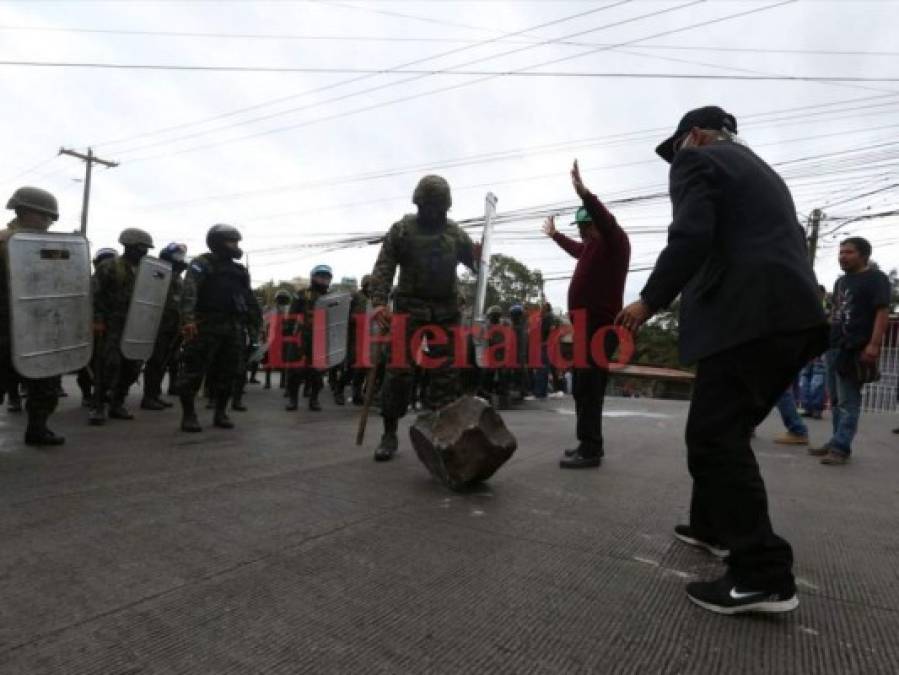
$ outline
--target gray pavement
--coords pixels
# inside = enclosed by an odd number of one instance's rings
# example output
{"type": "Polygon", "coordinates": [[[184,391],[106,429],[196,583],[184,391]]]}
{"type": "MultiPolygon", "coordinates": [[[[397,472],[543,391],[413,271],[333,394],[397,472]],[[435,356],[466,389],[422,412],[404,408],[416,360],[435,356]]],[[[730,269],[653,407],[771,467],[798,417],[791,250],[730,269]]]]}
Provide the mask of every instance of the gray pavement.
{"type": "MultiPolygon", "coordinates": [[[[801,449],[774,445],[770,439],[782,429],[773,416],[760,428],[756,448],[768,486],[774,527],[795,546],[802,605],[794,614],[777,617],[721,617],[696,608],[683,595],[686,580],[719,576],[721,563],[672,539],[671,529],[686,516],[689,489],[682,440],[686,403],[610,398],[606,418],[607,457],[600,470],[563,472],[556,467],[560,450],[572,441],[573,413],[570,398],[536,402],[504,415],[521,448],[481,492],[455,496],[431,480],[410,449],[404,419],[401,455],[388,465],[371,462],[380,422],[375,418],[364,449],[352,445],[357,409],[335,407],[325,392],[323,413],[285,413],[279,391],[249,387],[247,413],[233,413],[240,428],[189,435],[177,432],[177,412],[136,412],[138,420],[91,428],[75,396],[65,400],[53,426],[70,441],[61,450],[35,451],[19,443],[23,420],[0,411],[0,674],[154,673],[899,673],[899,437],[890,433],[899,416],[864,416],[854,461],[845,467],[823,467],[801,449]]],[[[824,442],[829,421],[812,422],[813,440],[824,442]]]]}

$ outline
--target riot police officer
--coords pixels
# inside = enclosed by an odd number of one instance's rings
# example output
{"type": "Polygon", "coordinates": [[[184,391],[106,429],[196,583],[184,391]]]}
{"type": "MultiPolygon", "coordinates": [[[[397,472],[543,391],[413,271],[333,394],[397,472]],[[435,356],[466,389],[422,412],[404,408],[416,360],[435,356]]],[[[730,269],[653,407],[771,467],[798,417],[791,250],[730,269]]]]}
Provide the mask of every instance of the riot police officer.
{"type": "Polygon", "coordinates": [[[154,245],[151,235],[143,230],[136,228],[127,228],[121,232],[118,242],[125,248],[121,256],[105,260],[99,264],[92,279],[92,288],[94,312],[95,356],[94,364],[95,386],[88,423],[101,426],[106,420],[106,397],[110,398],[108,416],[113,419],[130,420],[134,417],[124,404],[130,386],[136,382],[143,362],[125,358],[121,351],[121,342],[129,308],[134,291],[138,268],[142,259],[154,245]]]}
{"type": "Polygon", "coordinates": [[[28,419],[24,440],[26,444],[40,446],[63,444],[65,439],[51,431],[47,426],[47,420],[57,406],[60,377],[33,379],[20,377],[12,366],[8,277],[7,239],[17,232],[46,232],[50,226],[59,216],[57,200],[50,192],[34,187],[23,187],[16,190],[7,203],[7,208],[15,211],[15,217],[0,234],[0,327],[0,392],[12,393],[14,387],[17,398],[19,383],[23,385],[27,395],[26,408],[28,419]]]}
{"type": "Polygon", "coordinates": [[[195,399],[205,376],[208,380],[215,410],[213,424],[218,427],[229,429],[234,426],[226,411],[233,383],[241,368],[240,350],[244,347],[242,337],[249,310],[248,298],[251,294],[249,273],[244,266],[235,261],[244,255],[239,246],[242,236],[236,228],[227,224],[216,224],[208,231],[206,241],[209,251],[193,259],[188,267],[182,293],[181,312],[182,333],[184,341],[177,387],[183,412],[181,430],[189,432],[203,431],[196,414],[195,399]]]}
{"type": "Polygon", "coordinates": [[[173,404],[161,398],[161,384],[170,360],[176,356],[180,343],[180,306],[183,284],[182,275],[187,267],[186,258],[187,248],[185,244],[171,242],[159,254],[160,259],[169,262],[172,267],[171,279],[152,355],[146,363],[144,371],[144,388],[141,409],[160,410],[171,407],[173,404]]]}
{"type": "MultiPolygon", "coordinates": [[[[92,404],[93,396],[94,377],[90,366],[86,366],[77,372],[76,381],[79,388],[82,394],[82,406],[90,408],[92,404]]],[[[103,261],[116,257],[118,254],[116,250],[111,248],[101,248],[95,253],[92,263],[95,272],[103,261]]],[[[95,359],[92,353],[92,364],[95,359]]],[[[96,343],[93,348],[96,350],[96,343]]]]}
{"type": "Polygon", "coordinates": [[[310,285],[300,293],[291,305],[290,316],[295,326],[293,333],[299,340],[299,344],[292,348],[288,344],[288,350],[291,357],[288,361],[288,377],[287,381],[288,399],[287,410],[297,410],[300,384],[304,383],[309,399],[309,411],[320,411],[319,393],[323,386],[323,375],[313,364],[313,345],[315,306],[319,298],[328,293],[333,276],[331,266],[321,264],[314,266],[310,273],[310,285]],[[291,361],[296,362],[302,360],[303,366],[291,366],[291,361]]]}

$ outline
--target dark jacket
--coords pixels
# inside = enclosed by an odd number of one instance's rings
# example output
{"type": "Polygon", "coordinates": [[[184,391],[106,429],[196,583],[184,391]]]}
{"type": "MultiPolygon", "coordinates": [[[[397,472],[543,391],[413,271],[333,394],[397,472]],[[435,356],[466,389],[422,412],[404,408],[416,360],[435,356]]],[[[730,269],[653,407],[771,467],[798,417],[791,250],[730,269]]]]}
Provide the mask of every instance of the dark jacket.
{"type": "Polygon", "coordinates": [[[640,296],[654,311],[666,307],[682,292],[679,347],[681,361],[688,364],[758,338],[825,326],[825,316],[817,295],[817,281],[808,261],[806,243],[789,190],[778,174],[748,148],[736,143],[721,141],[702,147],[682,150],[675,155],[668,180],[674,215],[666,244],[640,296]]]}

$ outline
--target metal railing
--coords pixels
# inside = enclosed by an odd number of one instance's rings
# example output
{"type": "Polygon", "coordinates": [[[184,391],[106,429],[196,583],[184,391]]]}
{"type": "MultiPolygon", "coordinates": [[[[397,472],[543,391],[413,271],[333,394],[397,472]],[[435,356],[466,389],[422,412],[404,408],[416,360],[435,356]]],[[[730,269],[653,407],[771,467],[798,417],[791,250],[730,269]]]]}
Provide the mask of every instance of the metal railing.
{"type": "Polygon", "coordinates": [[[890,321],[883,340],[879,368],[880,366],[881,377],[879,381],[865,385],[862,390],[862,407],[865,412],[894,412],[897,408],[897,389],[899,389],[899,318],[893,317],[890,321]]]}

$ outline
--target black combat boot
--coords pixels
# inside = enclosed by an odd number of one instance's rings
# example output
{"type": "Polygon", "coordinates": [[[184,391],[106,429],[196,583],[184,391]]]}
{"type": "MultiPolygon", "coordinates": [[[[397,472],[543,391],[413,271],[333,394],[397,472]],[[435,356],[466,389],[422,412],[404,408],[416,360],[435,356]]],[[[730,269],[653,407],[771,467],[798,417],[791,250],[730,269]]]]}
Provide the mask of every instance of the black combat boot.
{"type": "Polygon", "coordinates": [[[309,399],[309,410],[317,412],[322,410],[322,408],[318,397],[318,393],[311,393],[309,399]]]}
{"type": "Polygon", "coordinates": [[[384,432],[374,455],[374,459],[379,462],[388,461],[394,456],[398,449],[398,438],[397,434],[398,424],[398,418],[384,417],[384,432]]]}
{"type": "Polygon", "coordinates": [[[333,392],[333,397],[335,404],[342,406],[345,405],[345,398],[344,389],[342,386],[334,389],[333,392]]]}
{"type": "Polygon", "coordinates": [[[106,412],[106,407],[104,403],[93,403],[90,407],[88,419],[89,424],[95,426],[105,425],[107,419],[106,412]]]}
{"type": "Polygon", "coordinates": [[[146,410],[152,410],[156,411],[163,410],[167,407],[161,400],[156,397],[146,396],[141,400],[140,408],[146,410]]]}
{"type": "Polygon", "coordinates": [[[231,410],[243,412],[248,410],[247,406],[243,404],[242,397],[243,399],[243,392],[236,392],[233,397],[231,404],[231,410]]]}
{"type": "Polygon", "coordinates": [[[220,428],[229,429],[234,428],[234,425],[227,413],[227,407],[229,396],[226,394],[217,397],[215,401],[215,412],[213,418],[213,425],[220,428]]]}
{"type": "Polygon", "coordinates": [[[123,400],[117,399],[110,404],[108,415],[111,419],[126,420],[130,420],[135,419],[133,415],[125,406],[123,400]]]}
{"type": "Polygon", "coordinates": [[[181,394],[180,399],[182,410],[181,430],[187,432],[201,432],[202,428],[199,423],[195,408],[195,400],[193,396],[181,394]]]}
{"type": "Polygon", "coordinates": [[[46,425],[48,415],[30,412],[28,418],[28,423],[24,437],[25,444],[33,446],[57,446],[65,443],[65,438],[54,433],[46,425]]]}
{"type": "Polygon", "coordinates": [[[10,412],[19,413],[23,411],[23,407],[21,397],[17,390],[14,392],[10,392],[8,398],[7,411],[10,412]]]}

